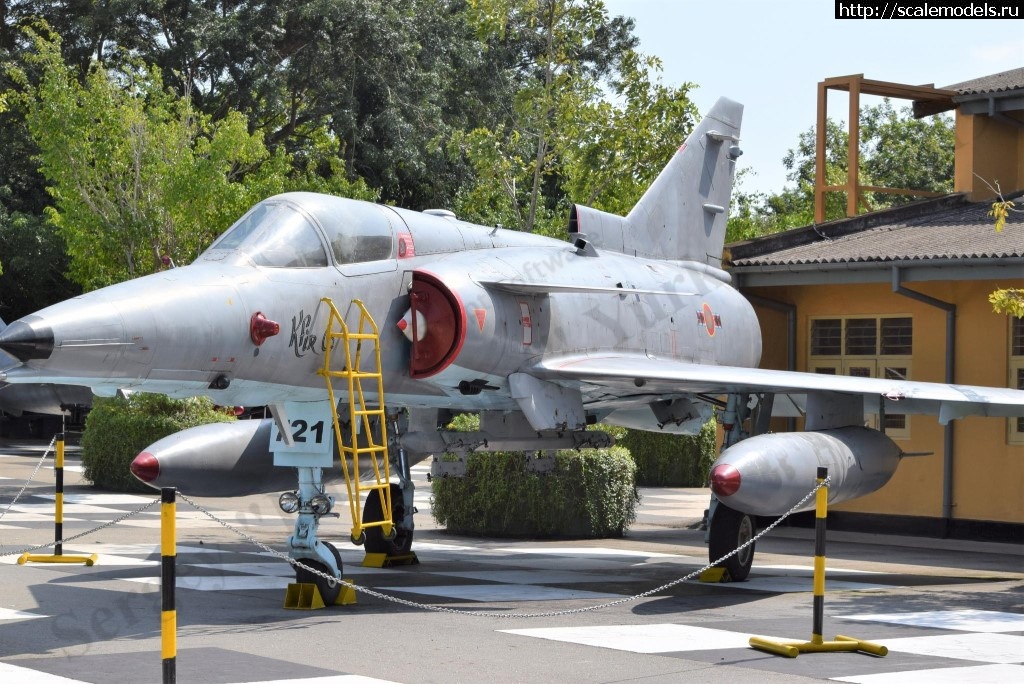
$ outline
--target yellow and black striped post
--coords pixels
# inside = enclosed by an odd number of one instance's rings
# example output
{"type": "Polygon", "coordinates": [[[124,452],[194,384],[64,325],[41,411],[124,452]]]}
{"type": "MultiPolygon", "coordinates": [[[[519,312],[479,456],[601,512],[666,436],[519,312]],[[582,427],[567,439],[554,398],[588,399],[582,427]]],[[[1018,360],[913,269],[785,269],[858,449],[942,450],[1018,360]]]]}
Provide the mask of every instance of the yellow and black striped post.
{"type": "Polygon", "coordinates": [[[828,490],[826,483],[828,469],[824,467],[817,467],[816,483],[819,487],[816,493],[815,520],[815,552],[813,576],[813,618],[811,642],[815,644],[822,644],[825,583],[825,574],[826,530],[828,490]]]}
{"type": "Polygon", "coordinates": [[[163,684],[173,684],[176,680],[176,620],[175,597],[176,573],[176,490],[172,488],[161,488],[161,643],[163,684]]]}
{"type": "Polygon", "coordinates": [[[786,642],[756,637],[751,637],[748,644],[753,648],[777,655],[795,658],[801,653],[814,652],[862,652],[878,656],[886,656],[889,650],[884,646],[847,636],[837,635],[834,641],[827,642],[823,640],[823,625],[825,578],[825,548],[828,492],[827,479],[828,475],[826,467],[818,467],[816,475],[815,524],[815,550],[813,584],[813,620],[811,642],[786,642]]]}
{"type": "Polygon", "coordinates": [[[27,552],[21,555],[18,560],[19,565],[28,562],[59,563],[83,563],[88,566],[92,566],[97,560],[97,554],[86,556],[63,556],[63,527],[65,435],[61,432],[56,436],[55,459],[55,542],[53,555],[33,555],[27,552]]]}

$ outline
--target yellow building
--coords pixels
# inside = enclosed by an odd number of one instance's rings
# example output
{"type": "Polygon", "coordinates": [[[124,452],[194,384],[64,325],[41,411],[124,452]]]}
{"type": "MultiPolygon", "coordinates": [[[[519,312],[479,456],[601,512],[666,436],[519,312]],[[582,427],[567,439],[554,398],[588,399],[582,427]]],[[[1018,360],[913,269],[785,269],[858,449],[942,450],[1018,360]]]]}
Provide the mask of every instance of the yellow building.
{"type": "MultiPolygon", "coordinates": [[[[1024,320],[994,313],[987,295],[998,288],[1024,288],[1024,213],[1011,213],[1004,230],[996,233],[990,215],[993,179],[1008,199],[1018,195],[1017,208],[1024,207],[1024,68],[949,87],[949,108],[956,107],[956,194],[810,226],[729,246],[733,281],[757,306],[765,347],[762,367],[836,374],[902,377],[915,380],[1024,388],[1024,320]]],[[[905,452],[932,454],[905,458],[890,483],[874,494],[837,507],[830,515],[830,527],[1021,540],[1024,536],[1024,420],[968,417],[941,427],[935,416],[890,415],[874,418],[905,452]]]]}

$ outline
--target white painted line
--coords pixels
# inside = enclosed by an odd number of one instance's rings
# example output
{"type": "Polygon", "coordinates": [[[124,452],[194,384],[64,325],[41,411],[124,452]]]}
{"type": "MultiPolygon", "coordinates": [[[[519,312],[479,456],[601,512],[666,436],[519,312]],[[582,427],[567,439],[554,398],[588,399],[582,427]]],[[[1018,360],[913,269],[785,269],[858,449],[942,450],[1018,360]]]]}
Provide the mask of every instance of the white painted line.
{"type": "Polygon", "coordinates": [[[605,626],[498,630],[505,633],[631,652],[648,654],[718,649],[749,648],[749,638],[754,635],[721,630],[673,624],[653,624],[647,625],[605,626]]]}
{"type": "Polygon", "coordinates": [[[0,620],[18,620],[40,618],[48,616],[5,608],[0,608],[0,620]]]}
{"type": "Polygon", "coordinates": [[[920,637],[912,637],[882,640],[890,651],[991,663],[1011,664],[1024,662],[1024,637],[998,633],[965,633],[920,637]]]}
{"type": "Polygon", "coordinates": [[[395,682],[357,675],[337,675],[334,676],[297,679],[279,680],[255,682],[247,682],[242,684],[396,684],[395,682]]]}
{"type": "Polygon", "coordinates": [[[379,591],[389,593],[402,592],[480,602],[502,602],[581,599],[620,599],[622,595],[530,585],[516,585],[488,584],[486,585],[459,585],[408,587],[378,587],[379,591]]]}
{"type": "Polygon", "coordinates": [[[612,556],[621,557],[662,558],[669,558],[676,557],[676,555],[656,552],[646,552],[596,547],[536,547],[519,546],[493,549],[491,550],[503,553],[530,554],[594,557],[612,556]]]}
{"type": "Polygon", "coordinates": [[[970,667],[959,667],[917,670],[910,670],[902,672],[871,674],[832,678],[833,680],[858,684],[918,684],[923,681],[932,684],[1004,684],[1015,681],[1024,681],[1024,665],[986,665],[970,667]]]}
{"type": "Polygon", "coordinates": [[[642,578],[607,575],[592,574],[560,570],[539,571],[533,570],[499,570],[489,571],[478,571],[438,572],[432,574],[448,577],[454,577],[509,584],[539,585],[556,584],[591,583],[643,581],[642,578]]]}
{"type": "MultiPolygon", "coordinates": [[[[82,493],[65,494],[64,499],[66,505],[70,503],[94,505],[143,505],[151,502],[160,497],[155,491],[153,496],[144,496],[125,494],[104,494],[82,493]]],[[[48,495],[39,495],[40,498],[55,499],[55,495],[50,494],[48,495]]]]}
{"type": "Polygon", "coordinates": [[[21,667],[8,663],[0,662],[0,680],[7,682],[16,682],[19,684],[87,684],[79,680],[74,680],[43,672],[21,667]]]}
{"type": "MultiPolygon", "coordinates": [[[[718,583],[709,583],[705,585],[722,589],[735,589],[776,593],[790,593],[813,592],[813,577],[755,577],[755,578],[740,582],[718,583]]],[[[826,580],[825,585],[826,592],[835,591],[868,591],[891,590],[894,586],[837,580],[826,580]]]]}
{"type": "MultiPolygon", "coordinates": [[[[804,576],[813,576],[814,571],[813,566],[793,565],[761,565],[759,564],[755,567],[759,570],[769,570],[774,572],[778,572],[783,575],[804,576]]],[[[826,584],[830,574],[835,573],[839,574],[878,575],[891,574],[878,571],[832,568],[826,568],[826,584]]]]}
{"type": "MultiPolygon", "coordinates": [[[[213,576],[183,576],[179,575],[176,579],[176,588],[201,591],[239,591],[262,590],[284,590],[289,582],[285,578],[274,576],[231,576],[227,575],[213,576]]],[[[161,580],[157,577],[140,577],[138,578],[117,578],[126,581],[146,585],[159,586],[161,580]]]]}
{"type": "MultiPolygon", "coordinates": [[[[923,612],[843,615],[834,616],[841,619],[890,623],[971,632],[1011,632],[1024,631],[1024,615],[1013,613],[977,610],[961,610],[959,611],[927,611],[923,612]]],[[[1024,656],[1018,660],[1024,661],[1024,656]]]]}

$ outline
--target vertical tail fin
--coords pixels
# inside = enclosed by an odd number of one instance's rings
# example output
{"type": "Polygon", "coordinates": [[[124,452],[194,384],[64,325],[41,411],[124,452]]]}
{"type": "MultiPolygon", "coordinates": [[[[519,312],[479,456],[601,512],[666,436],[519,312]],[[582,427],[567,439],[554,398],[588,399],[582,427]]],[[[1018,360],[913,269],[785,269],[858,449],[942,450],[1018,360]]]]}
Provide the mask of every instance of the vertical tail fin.
{"type": "Polygon", "coordinates": [[[626,218],[628,226],[624,240],[626,250],[640,256],[663,259],[693,261],[720,267],[727,219],[737,157],[741,154],[738,145],[743,105],[725,98],[720,98],[693,131],[682,146],[626,218]]]}

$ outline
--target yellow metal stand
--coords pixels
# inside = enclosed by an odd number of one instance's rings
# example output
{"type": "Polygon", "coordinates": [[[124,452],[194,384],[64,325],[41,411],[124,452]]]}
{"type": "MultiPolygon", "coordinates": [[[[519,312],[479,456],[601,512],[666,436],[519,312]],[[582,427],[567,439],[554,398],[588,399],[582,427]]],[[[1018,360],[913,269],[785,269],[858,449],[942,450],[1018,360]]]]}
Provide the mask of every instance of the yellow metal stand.
{"type": "Polygon", "coordinates": [[[33,555],[27,552],[18,557],[17,563],[22,565],[28,562],[77,564],[82,563],[88,566],[93,566],[99,557],[95,554],[87,556],[70,556],[64,555],[62,546],[63,528],[64,462],[65,450],[64,433],[57,435],[55,457],[55,542],[53,555],[33,555]]]}
{"type": "Polygon", "coordinates": [[[332,408],[335,436],[339,449],[353,524],[351,534],[353,542],[361,543],[364,538],[364,529],[371,527],[381,527],[385,538],[394,534],[385,416],[383,401],[384,396],[379,343],[379,329],[360,299],[352,302],[359,310],[359,322],[355,333],[351,331],[330,298],[322,298],[330,310],[327,332],[328,352],[324,354],[324,366],[318,373],[325,378],[332,408]],[[347,382],[350,438],[347,446],[342,436],[332,378],[343,379],[347,382]],[[362,492],[369,492],[372,497],[375,490],[379,492],[383,513],[381,521],[362,522],[362,492]],[[360,457],[365,455],[370,457],[375,477],[375,483],[364,485],[360,483],[360,457]],[[345,357],[345,368],[339,371],[330,370],[331,353],[337,340],[343,345],[345,357]],[[378,408],[367,408],[363,382],[371,383],[376,392],[378,408]],[[364,341],[371,345],[372,365],[370,370],[362,370],[364,341]],[[359,447],[360,431],[366,446],[359,447]],[[375,431],[371,420],[375,416],[377,420],[375,431]],[[350,473],[349,460],[352,464],[350,473]]]}
{"type": "Polygon", "coordinates": [[[816,493],[816,507],[813,618],[812,639],[808,642],[778,641],[756,637],[751,637],[748,644],[753,648],[777,655],[794,658],[801,653],[824,652],[861,652],[881,657],[887,656],[888,649],[884,646],[852,637],[837,635],[834,641],[824,641],[822,636],[823,630],[823,620],[825,573],[825,538],[827,511],[828,487],[824,484],[827,477],[827,468],[819,467],[817,473],[817,480],[819,487],[816,493]]]}

